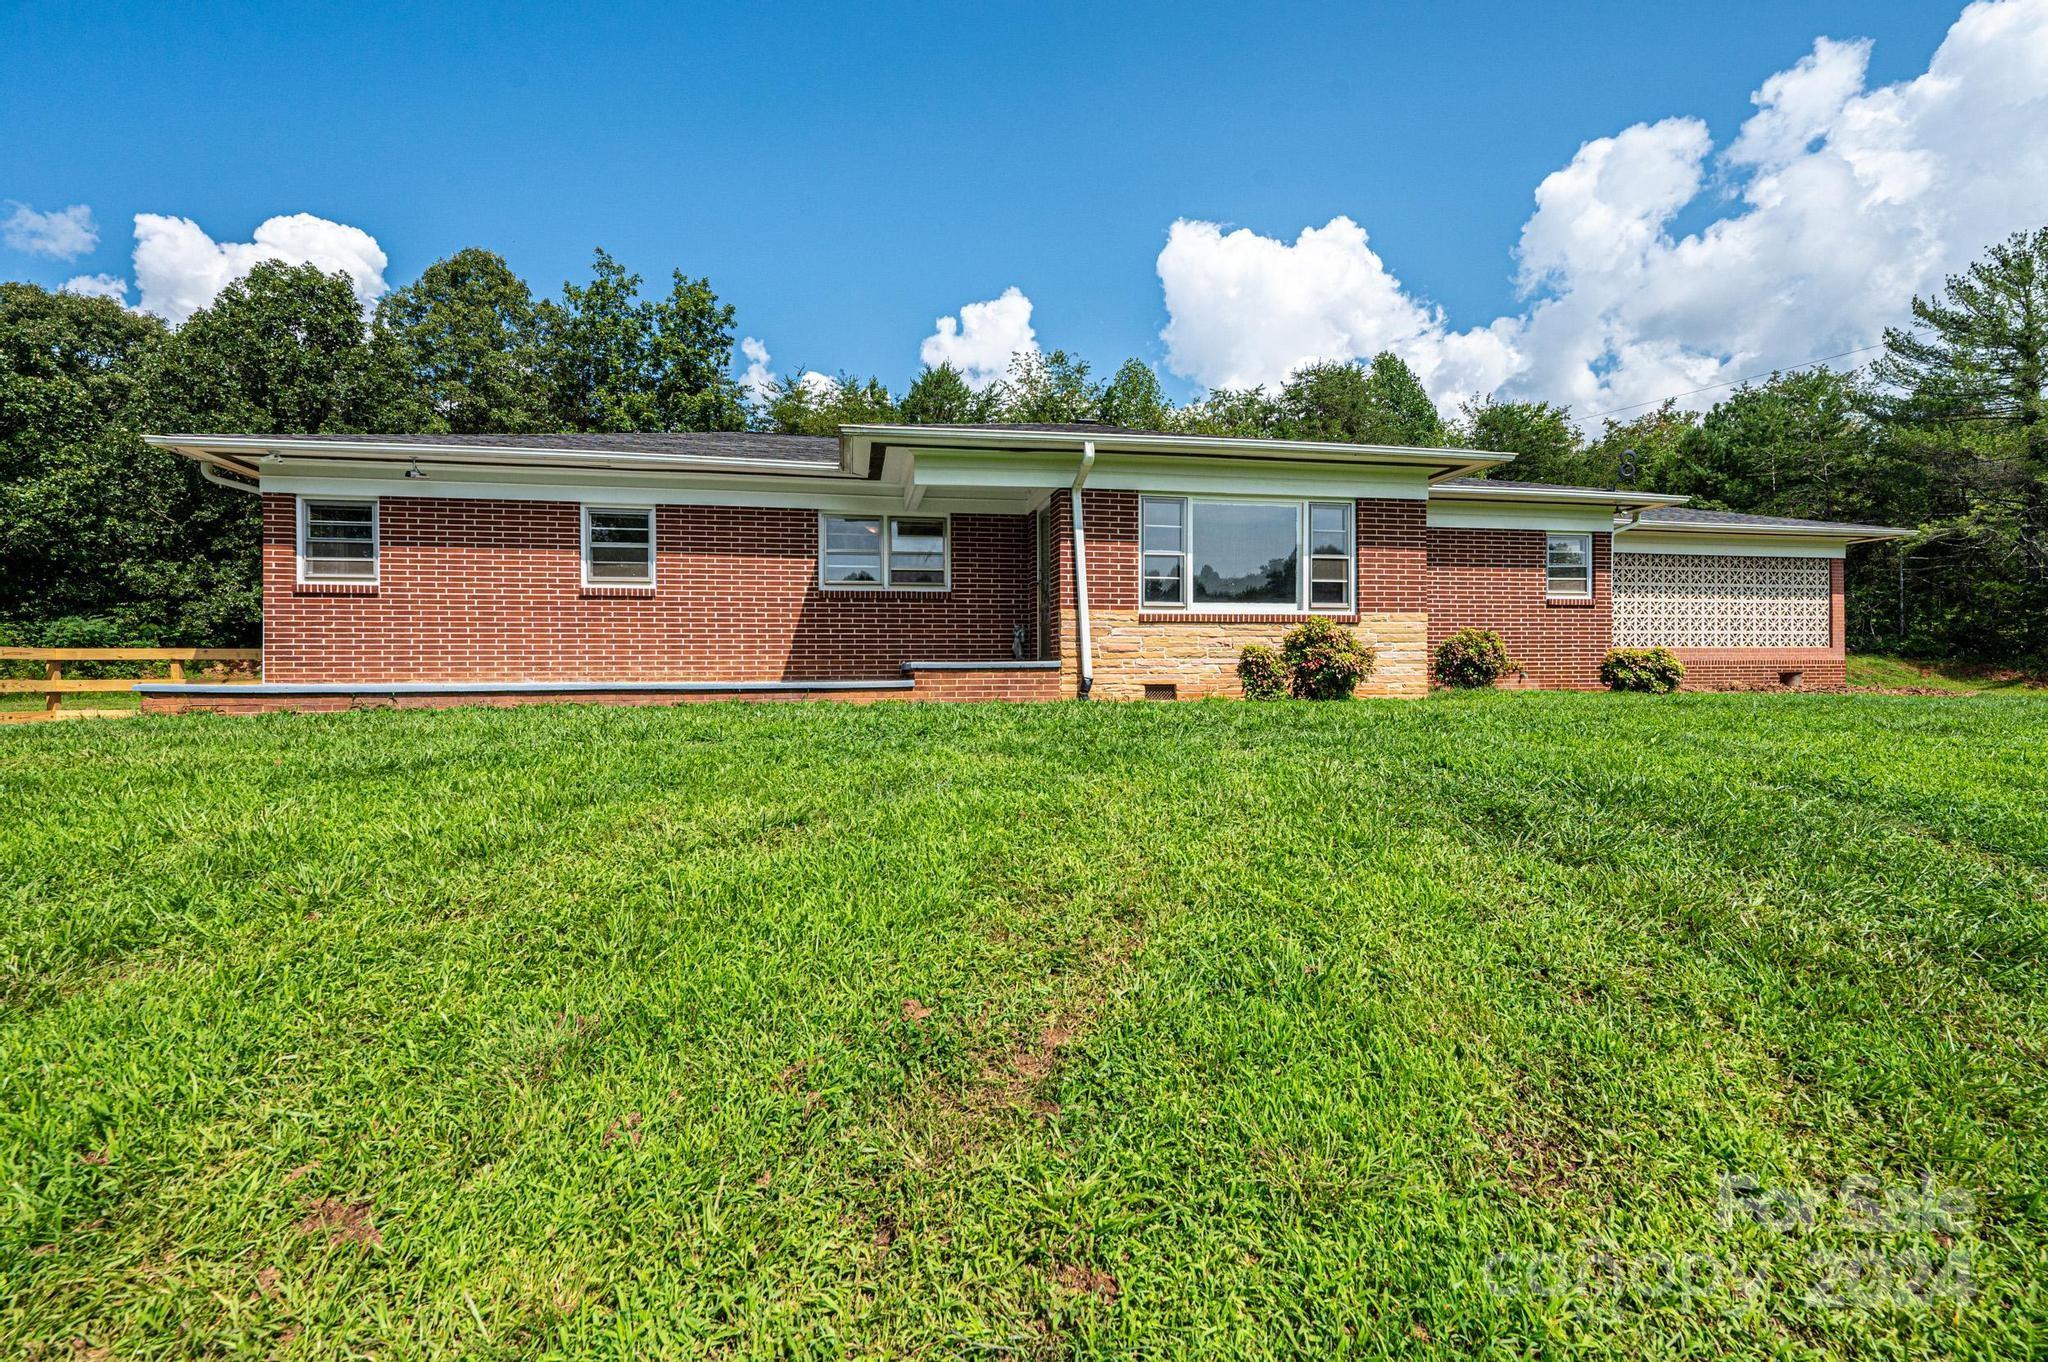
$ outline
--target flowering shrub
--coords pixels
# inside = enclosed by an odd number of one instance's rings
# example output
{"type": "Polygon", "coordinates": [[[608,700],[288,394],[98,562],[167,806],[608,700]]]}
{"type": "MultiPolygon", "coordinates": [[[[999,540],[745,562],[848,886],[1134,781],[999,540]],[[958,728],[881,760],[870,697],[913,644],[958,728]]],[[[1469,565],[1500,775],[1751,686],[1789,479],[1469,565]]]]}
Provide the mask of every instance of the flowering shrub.
{"type": "Polygon", "coordinates": [[[1600,671],[1602,681],[1613,690],[1653,693],[1666,693],[1676,689],[1685,674],[1685,666],[1668,647],[1649,648],[1616,648],[1607,653],[1600,671]]]}
{"type": "Polygon", "coordinates": [[[1286,666],[1277,650],[1264,644],[1250,644],[1243,649],[1237,668],[1245,698],[1256,700],[1276,699],[1286,695],[1290,687],[1286,666]]]}
{"type": "Polygon", "coordinates": [[[1376,662],[1376,653],[1353,633],[1323,618],[1310,618],[1289,632],[1282,642],[1281,657],[1286,666],[1290,693],[1296,698],[1318,700],[1351,698],[1359,682],[1371,674],[1376,662]]]}
{"type": "Polygon", "coordinates": [[[1460,630],[1444,640],[1435,651],[1433,659],[1433,674],[1440,685],[1457,688],[1474,688],[1491,686],[1515,667],[1499,634],[1489,630],[1468,628],[1460,630]]]}

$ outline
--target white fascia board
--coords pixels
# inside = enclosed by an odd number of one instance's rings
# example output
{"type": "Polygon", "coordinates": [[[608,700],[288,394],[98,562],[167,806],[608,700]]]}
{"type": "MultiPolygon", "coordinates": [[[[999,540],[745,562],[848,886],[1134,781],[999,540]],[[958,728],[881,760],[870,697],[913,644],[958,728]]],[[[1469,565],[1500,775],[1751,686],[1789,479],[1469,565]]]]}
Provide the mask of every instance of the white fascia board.
{"type": "MultiPolygon", "coordinates": [[[[1429,496],[1426,468],[1357,464],[1340,464],[1128,454],[1100,454],[1088,475],[1088,489],[1207,495],[1249,495],[1420,500],[1429,496]]],[[[1044,492],[1072,486],[1077,468],[1073,457],[1058,453],[969,451],[927,448],[917,455],[915,481],[934,488],[1023,489],[1044,492]]]]}
{"type": "Polygon", "coordinates": [[[1629,492],[1606,489],[1568,487],[1534,488],[1507,486],[1461,485],[1450,487],[1439,484],[1431,487],[1432,500],[1448,503],[1471,502],[1490,504],[1502,502],[1571,505],[1600,505],[1618,510],[1683,505],[1691,499],[1685,495],[1629,492]]]}
{"type": "Polygon", "coordinates": [[[1302,460],[1416,466],[1438,470],[1451,466],[1469,471],[1509,462],[1515,455],[1488,451],[1426,447],[1392,446],[1237,437],[1142,435],[1103,431],[1046,431],[1021,428],[966,431],[915,425],[849,425],[841,428],[842,441],[849,449],[878,443],[970,451],[1036,450],[1070,452],[1077,457],[1084,444],[1093,444],[1099,455],[1111,454],[1223,456],[1244,459],[1302,460]]]}
{"type": "MultiPolygon", "coordinates": [[[[318,472],[282,474],[265,471],[261,484],[263,492],[301,495],[394,498],[406,497],[598,504],[623,507],[689,505],[799,509],[860,514],[886,514],[904,509],[902,489],[860,480],[840,480],[831,486],[761,483],[688,486],[673,481],[495,481],[457,480],[436,474],[422,479],[381,476],[337,476],[318,472]]],[[[925,513],[978,513],[1023,514],[1035,506],[1033,495],[1021,489],[977,493],[963,488],[955,492],[935,491],[924,497],[919,509],[925,513]]]]}
{"type": "Polygon", "coordinates": [[[1834,558],[1844,558],[1851,536],[1817,534],[1779,535],[1739,532],[1672,532],[1661,529],[1631,528],[1616,531],[1612,549],[1617,553],[1834,558]]]}
{"type": "Polygon", "coordinates": [[[471,446],[400,441],[351,441],[307,440],[286,436],[237,436],[145,435],[144,442],[198,458],[210,456],[233,458],[252,465],[284,454],[299,460],[456,467],[468,466],[503,467],[511,465],[529,469],[754,473],[790,477],[844,477],[841,466],[762,458],[692,458],[661,454],[552,448],[545,446],[471,446]]]}
{"type": "Polygon", "coordinates": [[[1455,528],[1605,533],[1614,529],[1612,507],[1603,503],[1594,505],[1541,502],[1495,502],[1445,501],[1432,496],[1427,509],[1427,525],[1432,528],[1455,528]]]}

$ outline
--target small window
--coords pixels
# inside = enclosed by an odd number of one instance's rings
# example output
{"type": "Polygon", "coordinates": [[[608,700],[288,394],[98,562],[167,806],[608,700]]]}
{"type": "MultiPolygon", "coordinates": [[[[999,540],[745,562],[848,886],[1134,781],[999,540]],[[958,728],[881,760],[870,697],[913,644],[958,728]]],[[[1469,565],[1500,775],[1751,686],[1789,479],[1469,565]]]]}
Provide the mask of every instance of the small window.
{"type": "Polygon", "coordinates": [[[652,585],[654,570],[654,520],[651,508],[602,508],[586,506],[583,510],[583,557],[586,586],[652,585]]]}
{"type": "Polygon", "coordinates": [[[1560,599],[1589,599],[1592,594],[1592,555],[1591,536],[1586,534],[1550,534],[1547,539],[1546,560],[1546,593],[1548,597],[1560,599]]]}
{"type": "Polygon", "coordinates": [[[1354,512],[1349,503],[1311,503],[1308,509],[1311,564],[1310,583],[1311,608],[1347,609],[1351,606],[1352,586],[1355,576],[1353,549],[1354,512]]]}
{"type": "Polygon", "coordinates": [[[303,582],[332,582],[375,584],[378,579],[378,507],[374,500],[301,499],[299,506],[299,579],[303,582]]]}
{"type": "Polygon", "coordinates": [[[943,517],[869,517],[826,515],[821,517],[820,583],[825,587],[942,591],[949,586],[948,521],[943,517]]]}
{"type": "Polygon", "coordinates": [[[1187,603],[1186,586],[1186,500],[1177,498],[1143,498],[1141,502],[1142,604],[1146,606],[1183,606],[1187,603]]]}

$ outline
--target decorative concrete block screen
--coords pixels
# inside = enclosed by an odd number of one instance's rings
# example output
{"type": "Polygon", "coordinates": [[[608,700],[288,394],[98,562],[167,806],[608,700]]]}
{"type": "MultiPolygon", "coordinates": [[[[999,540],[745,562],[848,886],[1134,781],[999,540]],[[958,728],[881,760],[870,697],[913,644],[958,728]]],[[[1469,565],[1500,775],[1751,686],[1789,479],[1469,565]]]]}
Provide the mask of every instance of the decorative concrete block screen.
{"type": "Polygon", "coordinates": [[[1824,648],[1830,645],[1831,577],[1829,560],[1821,558],[1692,554],[1617,553],[1612,559],[1613,637],[1616,646],[1664,646],[1680,648],[1824,648]]]}

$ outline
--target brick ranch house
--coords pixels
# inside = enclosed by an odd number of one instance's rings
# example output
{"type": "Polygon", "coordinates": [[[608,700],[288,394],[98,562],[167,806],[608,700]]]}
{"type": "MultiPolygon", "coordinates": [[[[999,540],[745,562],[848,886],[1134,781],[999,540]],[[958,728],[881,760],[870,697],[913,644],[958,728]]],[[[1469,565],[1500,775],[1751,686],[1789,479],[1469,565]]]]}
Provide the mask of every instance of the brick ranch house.
{"type": "Polygon", "coordinates": [[[1668,495],[1486,480],[1478,475],[1511,456],[1473,451],[1172,435],[1077,424],[989,426],[847,425],[836,438],[762,434],[155,436],[149,442],[198,461],[209,479],[260,496],[263,510],[263,680],[259,685],[142,684],[144,709],[249,711],[581,699],[639,704],[734,696],[940,699],[1177,698],[1236,694],[1238,651],[1318,614],[1356,629],[1379,653],[1363,694],[1416,697],[1427,692],[1429,649],[1462,626],[1499,630],[1534,686],[1592,689],[1611,645],[1670,645],[1698,687],[1840,686],[1844,680],[1843,564],[1846,546],[1903,530],[1690,510],[1668,495]]]}

